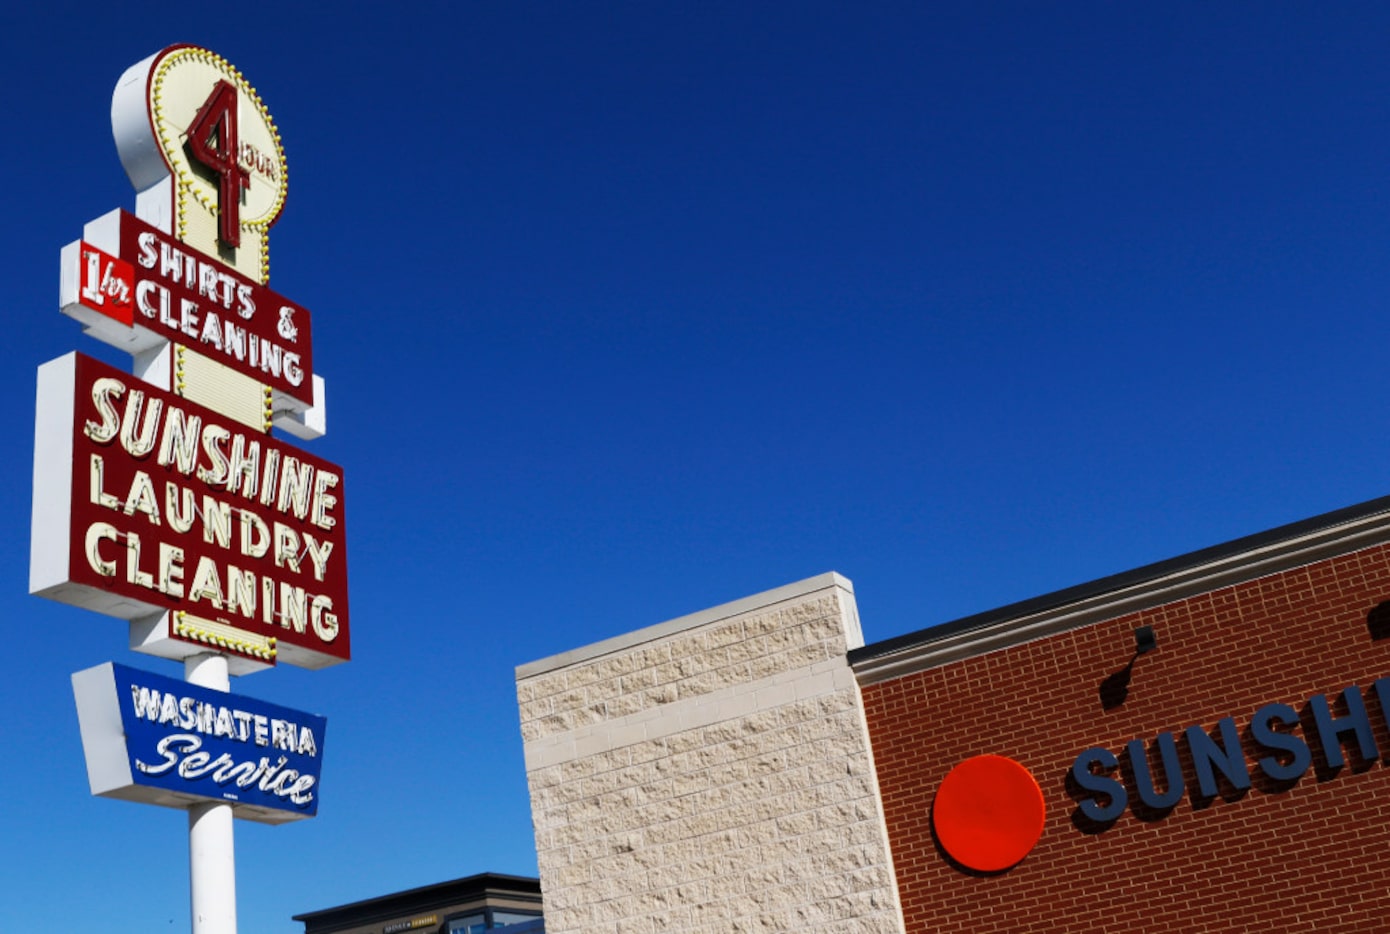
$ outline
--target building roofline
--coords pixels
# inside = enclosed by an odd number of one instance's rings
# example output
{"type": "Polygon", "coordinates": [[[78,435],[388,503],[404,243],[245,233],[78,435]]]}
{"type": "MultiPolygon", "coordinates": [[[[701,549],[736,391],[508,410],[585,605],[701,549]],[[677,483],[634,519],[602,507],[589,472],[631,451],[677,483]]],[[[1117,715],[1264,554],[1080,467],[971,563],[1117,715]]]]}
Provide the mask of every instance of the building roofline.
{"type": "Polygon", "coordinates": [[[848,657],[860,684],[871,684],[1152,607],[1390,541],[1390,495],[1130,570],[851,650],[848,657]]]}
{"type": "Polygon", "coordinates": [[[832,571],[789,584],[564,652],[517,666],[516,677],[518,681],[591,660],[638,645],[675,635],[690,629],[735,616],[767,608],[775,604],[799,598],[828,588],[837,587],[853,597],[853,584],[840,574],[832,571]]]}
{"type": "Polygon", "coordinates": [[[542,900],[540,882],[537,878],[488,872],[328,908],[294,915],[291,920],[309,923],[331,923],[335,916],[356,916],[371,914],[386,916],[423,910],[421,906],[427,903],[442,905],[482,897],[509,898],[520,901],[534,901],[539,909],[542,900]]]}

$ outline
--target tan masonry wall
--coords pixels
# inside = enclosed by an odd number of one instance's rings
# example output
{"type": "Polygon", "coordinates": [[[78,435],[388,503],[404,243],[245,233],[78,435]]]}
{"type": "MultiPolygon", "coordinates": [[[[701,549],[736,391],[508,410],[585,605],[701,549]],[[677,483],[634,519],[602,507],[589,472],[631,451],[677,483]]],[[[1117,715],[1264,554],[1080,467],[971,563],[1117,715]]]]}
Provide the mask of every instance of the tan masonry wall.
{"type": "Polygon", "coordinates": [[[863,643],[851,584],[839,575],[829,574],[518,668],[517,685],[547,928],[553,934],[681,934],[714,931],[902,932],[903,926],[861,698],[845,652],[863,643]]]}

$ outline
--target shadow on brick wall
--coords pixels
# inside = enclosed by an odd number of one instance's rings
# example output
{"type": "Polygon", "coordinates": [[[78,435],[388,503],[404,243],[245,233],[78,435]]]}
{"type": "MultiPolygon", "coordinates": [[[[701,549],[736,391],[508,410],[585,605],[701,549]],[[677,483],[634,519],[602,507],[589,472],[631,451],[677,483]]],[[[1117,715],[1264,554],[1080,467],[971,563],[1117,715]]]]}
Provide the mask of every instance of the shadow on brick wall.
{"type": "Polygon", "coordinates": [[[1136,653],[1124,667],[1106,677],[1101,683],[1099,689],[1099,698],[1102,708],[1107,711],[1120,707],[1127,699],[1135,661],[1140,657],[1136,653]]]}
{"type": "Polygon", "coordinates": [[[1385,601],[1372,608],[1367,615],[1367,627],[1370,638],[1374,641],[1379,641],[1390,637],[1390,601],[1385,601]]]}

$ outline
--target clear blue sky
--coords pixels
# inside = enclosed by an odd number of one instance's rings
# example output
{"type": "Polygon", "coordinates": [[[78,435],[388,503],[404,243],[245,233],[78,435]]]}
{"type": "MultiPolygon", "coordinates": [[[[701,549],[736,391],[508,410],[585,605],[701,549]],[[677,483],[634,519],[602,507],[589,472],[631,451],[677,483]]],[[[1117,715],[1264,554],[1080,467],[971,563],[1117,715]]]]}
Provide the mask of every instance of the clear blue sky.
{"type": "Polygon", "coordinates": [[[237,825],[239,911],[244,934],[297,932],[290,915],[480,871],[535,872],[513,682],[515,665],[833,569],[854,580],[867,638],[873,642],[1389,493],[1385,315],[1390,298],[1390,8],[1382,4],[592,3],[489,0],[430,4],[10,4],[0,16],[5,352],[0,388],[11,441],[0,485],[3,734],[0,931],[94,924],[111,934],[180,930],[188,924],[186,830],[182,813],[89,797],[68,675],[109,659],[176,675],[178,666],[129,653],[123,624],[26,595],[34,368],[74,348],[113,359],[57,312],[58,252],[91,218],[134,202],[109,135],[110,89],[125,68],[171,42],[199,43],[231,59],[260,91],[283,135],[291,174],[288,205],[271,238],[271,287],[314,311],[315,365],[329,380],[329,434],[311,449],[346,469],[354,661],[323,672],[282,669],[237,680],[234,690],[329,717],[320,816],[293,826],[237,825]]]}

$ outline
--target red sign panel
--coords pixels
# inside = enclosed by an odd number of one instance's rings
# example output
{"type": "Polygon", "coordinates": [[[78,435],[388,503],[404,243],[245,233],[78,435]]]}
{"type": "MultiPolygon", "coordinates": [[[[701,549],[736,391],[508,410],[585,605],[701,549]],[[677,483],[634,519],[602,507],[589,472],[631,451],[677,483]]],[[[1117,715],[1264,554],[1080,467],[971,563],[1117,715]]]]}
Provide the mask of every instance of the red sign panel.
{"type": "Polygon", "coordinates": [[[135,279],[131,264],[110,255],[82,241],[79,254],[78,300],[82,305],[127,326],[133,326],[135,279]]]}
{"type": "Polygon", "coordinates": [[[104,270],[88,270],[92,253],[122,263],[129,274],[131,317],[125,323],[152,336],[185,345],[306,405],[313,405],[310,314],[305,308],[122,210],[115,211],[87,225],[81,249],[80,294],[63,298],[110,316],[108,311],[86,299],[90,273],[99,276],[93,288],[105,288],[104,270]]]}
{"type": "Polygon", "coordinates": [[[277,641],[282,662],[318,668],[350,659],[342,469],[270,436],[242,428],[217,413],[80,354],[70,354],[39,368],[30,591],[129,620],[175,610],[277,641]]]}

